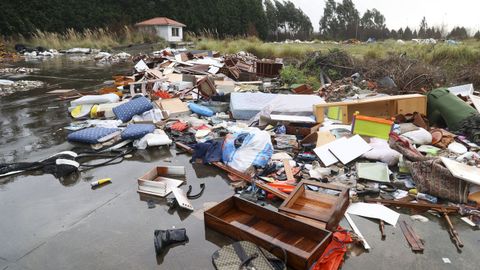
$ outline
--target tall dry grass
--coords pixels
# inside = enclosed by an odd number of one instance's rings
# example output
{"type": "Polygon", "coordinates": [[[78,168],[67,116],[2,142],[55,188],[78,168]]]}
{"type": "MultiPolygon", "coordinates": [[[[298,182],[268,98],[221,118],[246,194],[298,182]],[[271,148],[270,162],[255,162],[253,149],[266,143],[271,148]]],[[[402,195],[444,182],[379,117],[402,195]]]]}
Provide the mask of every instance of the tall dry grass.
{"type": "Polygon", "coordinates": [[[37,30],[33,33],[31,37],[27,38],[19,36],[15,42],[27,44],[31,46],[41,46],[46,48],[61,49],[67,49],[77,47],[81,47],[103,49],[111,49],[120,46],[133,44],[162,42],[163,40],[159,37],[151,33],[136,30],[125,25],[120,31],[113,31],[108,28],[87,29],[80,31],[69,29],[62,33],[48,32],[37,30]]]}

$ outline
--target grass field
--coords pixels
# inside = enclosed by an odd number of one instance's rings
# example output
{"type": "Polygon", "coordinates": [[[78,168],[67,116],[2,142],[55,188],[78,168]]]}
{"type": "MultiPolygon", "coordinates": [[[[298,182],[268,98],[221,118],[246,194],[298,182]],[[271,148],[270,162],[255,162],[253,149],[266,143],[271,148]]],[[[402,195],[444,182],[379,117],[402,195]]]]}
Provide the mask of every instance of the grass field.
{"type": "MultiPolygon", "coordinates": [[[[244,51],[252,53],[261,58],[284,58],[284,63],[287,63],[281,76],[288,82],[295,80],[299,83],[308,83],[316,87],[319,83],[316,75],[312,77],[312,69],[317,67],[311,65],[307,68],[299,69],[298,63],[309,59],[311,52],[320,52],[324,55],[330,52],[339,50],[347,53],[355,63],[356,69],[360,66],[367,69],[378,68],[388,71],[396,69],[396,60],[391,60],[401,55],[408,59],[410,63],[421,63],[416,68],[417,75],[422,77],[422,72],[432,77],[442,79],[436,80],[431,84],[446,85],[465,83],[473,83],[476,87],[480,87],[480,40],[468,40],[456,45],[440,42],[436,44],[417,44],[411,40],[403,43],[392,40],[388,40],[375,43],[343,44],[332,42],[294,43],[287,44],[281,43],[265,43],[255,38],[219,40],[204,38],[196,41],[197,49],[213,50],[223,53],[235,53],[239,51],[244,51]],[[383,67],[380,65],[388,65],[383,67]]],[[[405,72],[412,72],[408,66],[398,75],[403,76],[405,72]]]]}
{"type": "Polygon", "coordinates": [[[332,42],[323,42],[317,41],[310,44],[299,44],[265,43],[255,38],[249,38],[245,39],[228,39],[224,40],[204,39],[197,41],[197,48],[218,51],[224,53],[235,53],[239,51],[244,51],[252,53],[261,58],[273,58],[277,57],[286,58],[294,58],[303,60],[310,52],[319,51],[327,51],[333,49],[339,49],[344,50],[357,59],[379,59],[384,58],[390,54],[406,54],[407,56],[419,59],[431,64],[447,64],[453,61],[456,65],[474,63],[480,61],[480,41],[469,40],[457,45],[451,45],[440,43],[433,45],[419,44],[409,41],[404,44],[391,40],[368,44],[364,43],[360,44],[340,44],[332,42]]]}

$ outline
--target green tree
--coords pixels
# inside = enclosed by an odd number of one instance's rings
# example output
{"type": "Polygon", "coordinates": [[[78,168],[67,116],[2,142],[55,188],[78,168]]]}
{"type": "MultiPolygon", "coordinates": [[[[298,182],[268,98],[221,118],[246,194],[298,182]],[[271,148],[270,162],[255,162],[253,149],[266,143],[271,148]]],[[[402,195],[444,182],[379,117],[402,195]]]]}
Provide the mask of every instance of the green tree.
{"type": "Polygon", "coordinates": [[[452,39],[463,40],[468,38],[469,36],[467,31],[465,27],[454,27],[451,31],[447,36],[448,39],[452,39]]]}
{"type": "Polygon", "coordinates": [[[477,31],[474,35],[473,37],[478,40],[480,40],[480,31],[477,31]]]}
{"type": "Polygon", "coordinates": [[[386,30],[385,19],[384,15],[380,13],[377,9],[367,10],[364,14],[360,20],[360,27],[361,31],[360,38],[365,39],[372,37],[378,39],[383,38],[387,38],[390,33],[386,34],[386,30]]]}
{"type": "Polygon", "coordinates": [[[320,33],[324,38],[331,39],[337,39],[339,35],[339,22],[337,16],[337,3],[333,0],[327,0],[325,4],[324,12],[319,23],[320,25],[320,33]]]}
{"type": "Polygon", "coordinates": [[[423,17],[422,21],[421,21],[418,33],[418,38],[423,38],[421,39],[429,38],[428,33],[428,25],[425,17],[423,17]]]}
{"type": "Polygon", "coordinates": [[[408,27],[406,27],[403,34],[403,39],[406,40],[412,40],[410,39],[414,38],[413,34],[410,28],[408,27]]]}

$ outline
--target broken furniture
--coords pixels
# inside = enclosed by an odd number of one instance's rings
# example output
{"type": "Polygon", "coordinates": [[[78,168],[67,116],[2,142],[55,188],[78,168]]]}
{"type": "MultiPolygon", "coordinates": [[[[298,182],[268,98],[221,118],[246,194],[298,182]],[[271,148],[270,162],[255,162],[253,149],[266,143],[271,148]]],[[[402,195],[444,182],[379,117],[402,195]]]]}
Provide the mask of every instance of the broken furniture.
{"type": "Polygon", "coordinates": [[[137,192],[140,193],[156,196],[165,197],[171,193],[173,188],[177,188],[185,182],[185,166],[158,166],[148,171],[145,175],[141,177],[137,180],[138,184],[138,188],[137,192]]]}
{"type": "Polygon", "coordinates": [[[155,105],[161,110],[165,112],[169,118],[174,118],[191,115],[189,114],[191,114],[190,108],[189,110],[187,103],[183,102],[178,98],[172,98],[170,99],[163,99],[154,101],[155,105]]]}
{"type": "Polygon", "coordinates": [[[157,82],[163,82],[167,80],[166,78],[162,78],[162,79],[143,80],[135,82],[131,82],[127,84],[130,86],[130,94],[132,97],[136,95],[137,93],[135,87],[136,85],[140,85],[141,94],[144,96],[147,96],[147,84],[152,84],[152,85],[157,82]]]}
{"type": "Polygon", "coordinates": [[[280,258],[284,256],[283,252],[278,248],[283,248],[287,254],[287,264],[294,269],[309,269],[313,262],[318,259],[330,242],[332,234],[330,232],[295,219],[283,214],[269,210],[256,204],[237,197],[233,196],[204,212],[205,223],[207,227],[231,237],[237,240],[243,240],[252,242],[268,250],[280,258]]]}
{"type": "Polygon", "coordinates": [[[280,71],[283,67],[283,63],[278,63],[273,60],[259,60],[261,61],[256,61],[256,75],[260,77],[266,77],[271,78],[278,77],[280,73],[280,71]]]}
{"type": "Polygon", "coordinates": [[[327,184],[311,181],[304,180],[297,185],[295,189],[283,203],[279,208],[279,211],[301,221],[320,228],[325,228],[328,230],[335,230],[349,205],[349,188],[341,188],[331,184],[327,184]]]}
{"type": "Polygon", "coordinates": [[[448,231],[450,235],[452,241],[459,250],[464,246],[457,232],[454,228],[448,215],[453,213],[457,213],[459,210],[459,208],[454,206],[447,206],[439,204],[421,203],[416,203],[396,201],[391,200],[375,199],[366,198],[365,201],[368,202],[379,203],[392,206],[399,207],[404,207],[413,209],[421,211],[425,211],[432,210],[437,212],[442,215],[445,219],[448,227],[448,231]]]}
{"type": "Polygon", "coordinates": [[[343,124],[350,124],[353,120],[354,113],[358,112],[365,116],[379,117],[389,119],[399,114],[405,114],[417,112],[426,115],[427,113],[427,97],[419,94],[391,96],[376,98],[364,99],[353,101],[338,102],[321,104],[314,105],[314,112],[317,122],[320,123],[324,122],[326,109],[331,109],[337,111],[338,113],[337,117],[332,117],[339,120],[341,120],[343,124]]]}

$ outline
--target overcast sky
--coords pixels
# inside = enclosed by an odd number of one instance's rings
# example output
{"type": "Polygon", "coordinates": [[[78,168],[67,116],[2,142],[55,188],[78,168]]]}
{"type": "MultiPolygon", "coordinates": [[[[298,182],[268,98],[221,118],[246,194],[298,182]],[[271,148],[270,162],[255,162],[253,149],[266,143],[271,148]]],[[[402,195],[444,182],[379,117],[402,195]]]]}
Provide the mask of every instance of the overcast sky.
{"type": "MultiPolygon", "coordinates": [[[[388,28],[398,29],[407,26],[417,29],[424,15],[429,26],[440,26],[444,24],[450,29],[455,26],[464,26],[473,31],[480,29],[480,21],[478,13],[480,12],[480,1],[476,0],[352,0],[362,15],[368,9],[376,8],[386,17],[386,24],[388,28]]],[[[289,0],[303,10],[310,18],[316,32],[319,27],[319,21],[323,14],[323,9],[325,5],[325,0],[289,0]]],[[[338,3],[342,0],[336,0],[338,3]]]]}

